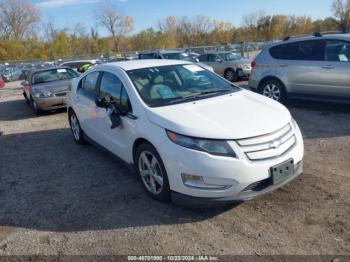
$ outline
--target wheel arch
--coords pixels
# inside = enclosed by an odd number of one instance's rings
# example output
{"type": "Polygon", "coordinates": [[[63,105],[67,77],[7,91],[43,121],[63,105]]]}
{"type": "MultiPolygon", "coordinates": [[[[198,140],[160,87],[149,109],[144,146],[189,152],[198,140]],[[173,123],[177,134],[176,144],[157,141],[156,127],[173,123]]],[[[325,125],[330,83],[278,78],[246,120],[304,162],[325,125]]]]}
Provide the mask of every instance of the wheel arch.
{"type": "Polygon", "coordinates": [[[279,84],[280,82],[285,91],[287,91],[286,86],[282,80],[278,77],[274,76],[266,76],[260,80],[258,86],[258,91],[260,91],[264,82],[266,82],[268,80],[274,80],[279,82],[279,84]]]}
{"type": "Polygon", "coordinates": [[[132,149],[132,156],[133,162],[135,165],[136,152],[138,147],[143,143],[147,143],[154,147],[157,151],[158,153],[158,151],[154,145],[153,143],[152,143],[148,140],[142,137],[138,138],[134,141],[132,149]]]}

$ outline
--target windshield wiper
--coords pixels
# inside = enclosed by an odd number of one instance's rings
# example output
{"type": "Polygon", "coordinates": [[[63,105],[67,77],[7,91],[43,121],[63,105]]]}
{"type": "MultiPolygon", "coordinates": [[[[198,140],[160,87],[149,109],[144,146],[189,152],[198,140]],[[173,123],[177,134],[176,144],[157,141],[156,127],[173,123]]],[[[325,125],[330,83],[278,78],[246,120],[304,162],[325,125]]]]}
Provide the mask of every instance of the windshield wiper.
{"type": "Polygon", "coordinates": [[[219,93],[223,93],[230,92],[233,90],[229,89],[215,89],[217,90],[213,90],[203,91],[199,93],[193,94],[195,95],[186,96],[170,101],[169,104],[172,104],[184,101],[198,98],[209,95],[219,93]]]}

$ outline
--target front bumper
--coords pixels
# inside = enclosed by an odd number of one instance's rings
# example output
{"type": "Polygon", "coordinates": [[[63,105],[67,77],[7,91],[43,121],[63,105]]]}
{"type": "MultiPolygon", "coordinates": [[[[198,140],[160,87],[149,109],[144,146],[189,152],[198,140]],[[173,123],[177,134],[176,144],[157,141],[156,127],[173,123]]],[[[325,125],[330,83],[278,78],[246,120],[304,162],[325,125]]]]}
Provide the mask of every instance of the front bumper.
{"type": "Polygon", "coordinates": [[[249,78],[251,74],[251,69],[247,68],[239,68],[238,71],[238,76],[243,78],[247,77],[245,78],[249,78]]]}
{"type": "MultiPolygon", "coordinates": [[[[300,170],[282,182],[278,184],[269,186],[259,191],[249,191],[235,195],[226,197],[213,198],[197,197],[187,195],[175,192],[172,192],[171,197],[172,197],[172,201],[175,205],[191,207],[212,206],[228,204],[233,203],[238,203],[251,200],[272,192],[282,187],[298,177],[303,174],[303,169],[300,170]]],[[[302,167],[302,163],[301,164],[302,167]]]]}
{"type": "Polygon", "coordinates": [[[34,98],[35,103],[36,102],[39,109],[45,111],[63,108],[67,107],[66,106],[67,97],[65,96],[61,96],[63,97],[56,97],[38,98],[34,98]]]}
{"type": "Polygon", "coordinates": [[[170,188],[173,193],[173,202],[180,204],[192,203],[189,205],[204,203],[210,203],[243,201],[252,199],[272,191],[284,185],[298,176],[303,172],[302,163],[304,152],[303,140],[299,128],[293,128],[296,141],[294,145],[283,154],[275,157],[263,160],[250,160],[235,141],[230,142],[231,147],[235,152],[238,158],[216,156],[182,147],[173,143],[169,140],[164,142],[158,149],[163,161],[168,174],[170,188]],[[272,178],[272,168],[281,164],[292,159],[294,163],[294,168],[293,173],[278,184],[269,183],[272,178]],[[224,186],[226,187],[215,187],[215,189],[205,189],[196,187],[192,187],[185,185],[182,179],[182,174],[197,176],[201,176],[205,181],[212,185],[224,186]],[[249,189],[254,186],[253,190],[249,189]]]}

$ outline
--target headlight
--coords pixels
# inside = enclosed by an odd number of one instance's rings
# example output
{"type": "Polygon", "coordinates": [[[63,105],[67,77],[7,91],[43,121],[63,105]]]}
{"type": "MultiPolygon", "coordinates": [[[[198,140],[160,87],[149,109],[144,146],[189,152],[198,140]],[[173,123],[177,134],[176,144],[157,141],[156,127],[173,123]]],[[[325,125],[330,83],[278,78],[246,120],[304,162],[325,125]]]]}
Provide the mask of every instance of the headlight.
{"type": "Polygon", "coordinates": [[[196,138],[180,135],[176,133],[170,131],[166,131],[169,138],[172,142],[181,146],[191,149],[208,153],[209,154],[220,156],[232,157],[236,157],[236,155],[232,149],[226,141],[222,140],[206,139],[196,138]]]}
{"type": "Polygon", "coordinates": [[[43,98],[52,97],[53,95],[53,93],[49,91],[39,92],[41,91],[36,91],[34,95],[34,97],[39,98],[43,98]]]}

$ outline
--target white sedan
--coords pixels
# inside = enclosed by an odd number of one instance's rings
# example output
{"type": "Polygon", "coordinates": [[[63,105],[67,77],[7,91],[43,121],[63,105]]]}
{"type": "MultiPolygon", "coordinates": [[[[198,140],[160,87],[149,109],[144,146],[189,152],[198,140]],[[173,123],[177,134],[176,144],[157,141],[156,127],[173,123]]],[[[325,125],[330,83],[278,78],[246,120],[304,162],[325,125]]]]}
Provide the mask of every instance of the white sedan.
{"type": "Polygon", "coordinates": [[[197,205],[248,200],[272,191],[291,181],[303,172],[303,159],[304,149],[302,136],[298,126],[284,106],[263,96],[239,88],[219,76],[192,63],[173,60],[137,60],[106,64],[95,67],[73,81],[71,94],[68,100],[68,115],[73,137],[77,143],[82,144],[87,140],[91,140],[113,153],[121,160],[136,170],[145,189],[152,198],[162,201],[171,200],[177,204],[188,205],[197,205]]]}

